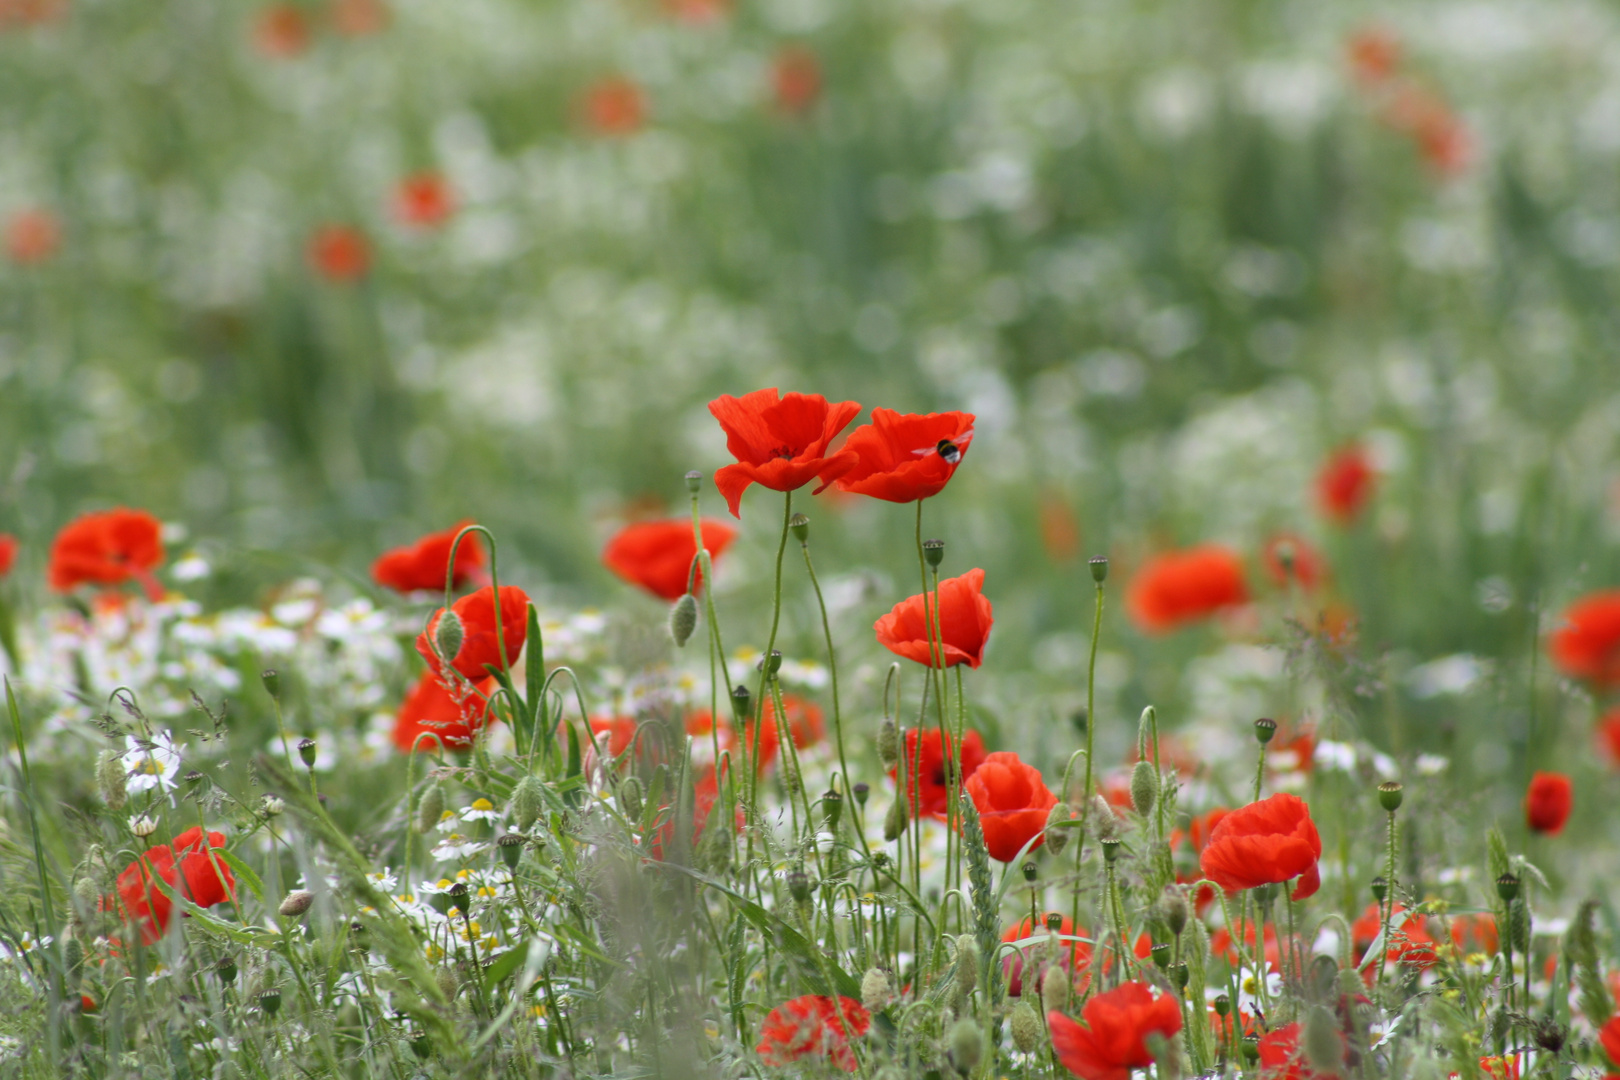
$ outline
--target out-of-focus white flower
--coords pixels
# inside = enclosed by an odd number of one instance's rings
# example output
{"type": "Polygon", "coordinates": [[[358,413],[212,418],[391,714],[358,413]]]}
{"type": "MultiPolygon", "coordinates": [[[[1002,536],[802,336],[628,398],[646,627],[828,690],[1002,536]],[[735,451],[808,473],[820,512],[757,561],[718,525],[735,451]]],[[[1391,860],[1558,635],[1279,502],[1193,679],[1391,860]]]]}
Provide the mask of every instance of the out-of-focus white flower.
{"type": "Polygon", "coordinates": [[[483,850],[488,846],[485,842],[475,840],[462,834],[452,832],[437,844],[431,852],[433,858],[442,861],[462,861],[483,850]]]}
{"type": "Polygon", "coordinates": [[[1443,695],[1457,695],[1465,693],[1476,685],[1489,671],[1489,662],[1467,653],[1459,653],[1437,659],[1414,668],[1406,676],[1408,688],[1414,697],[1424,700],[1443,695]]]}
{"type": "Polygon", "coordinates": [[[1444,771],[1449,766],[1449,759],[1441,755],[1429,754],[1420,754],[1414,763],[1417,774],[1424,776],[1434,776],[1444,771]]]}
{"type": "Polygon", "coordinates": [[[190,582],[206,578],[211,572],[211,565],[197,553],[189,553],[173,564],[170,570],[170,575],[176,582],[190,582]]]}
{"type": "Polygon", "coordinates": [[[1319,767],[1347,772],[1353,771],[1357,761],[1357,754],[1353,745],[1346,743],[1329,740],[1323,740],[1317,743],[1313,757],[1319,767]]]}
{"type": "Polygon", "coordinates": [[[175,779],[181,764],[181,755],[168,732],[159,732],[150,741],[133,736],[126,737],[127,752],[121,757],[126,773],[126,789],[131,794],[156,789],[162,792],[172,791],[177,786],[175,779]]]}
{"type": "Polygon", "coordinates": [[[483,821],[494,823],[500,821],[501,815],[490,800],[481,797],[477,799],[469,806],[461,811],[461,819],[465,821],[483,821]]]}

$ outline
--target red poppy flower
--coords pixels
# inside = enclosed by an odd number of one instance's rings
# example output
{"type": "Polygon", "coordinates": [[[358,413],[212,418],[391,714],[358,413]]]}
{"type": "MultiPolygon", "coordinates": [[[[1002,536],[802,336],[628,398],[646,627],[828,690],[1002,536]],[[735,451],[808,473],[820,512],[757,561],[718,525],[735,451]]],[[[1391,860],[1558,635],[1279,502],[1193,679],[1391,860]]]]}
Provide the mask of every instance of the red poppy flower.
{"type": "Polygon", "coordinates": [[[1323,848],[1306,803],[1293,794],[1280,793],[1229,812],[1213,829],[1199,863],[1204,874],[1229,893],[1299,878],[1291,896],[1297,901],[1313,895],[1319,887],[1318,861],[1323,848]]]}
{"type": "MultiPolygon", "coordinates": [[[[782,696],[796,748],[803,749],[820,741],[824,736],[824,721],[821,709],[813,703],[792,694],[782,696]]],[[[767,697],[763,711],[763,724],[757,747],[752,744],[752,720],[745,725],[745,735],[750,752],[758,755],[758,769],[764,770],[773,763],[780,749],[780,736],[775,714],[775,701],[767,697]]],[[[709,710],[698,710],[688,716],[685,725],[687,735],[705,744],[709,741],[713,724],[709,710]]],[[[719,747],[723,751],[730,750],[735,759],[741,754],[732,724],[722,720],[718,732],[719,747]]]]}
{"type": "MultiPolygon", "coordinates": [[[[686,593],[692,565],[697,552],[690,519],[636,523],[626,526],[611,539],[602,552],[602,562],[621,578],[665,600],[674,601],[686,593]]],[[[736,530],[721,521],[704,519],[701,526],[704,544],[713,559],[717,559],[737,535],[736,530]]],[[[701,572],[694,581],[694,592],[701,589],[701,572]]]]}
{"type": "Polygon", "coordinates": [[[144,511],[119,508],[110,511],[84,514],[67,525],[55,536],[50,553],[48,574],[51,587],[58,591],[68,591],[81,584],[114,585],[133,579],[142,583],[152,600],[161,598],[162,590],[151,573],[164,559],[160,522],[144,511]]]}
{"type": "MultiPolygon", "coordinates": [[[[931,728],[921,734],[919,751],[919,731],[914,728],[906,732],[905,761],[908,773],[908,795],[913,815],[925,814],[944,820],[948,807],[948,795],[945,783],[943,743],[941,734],[937,728],[931,728]]],[[[977,731],[967,730],[963,736],[959,760],[963,780],[970,778],[987,758],[982,740],[977,731]]],[[[890,772],[891,778],[897,778],[898,768],[890,772]]]]}
{"type": "Polygon", "coordinates": [[[773,1009],[762,1024],[760,1041],[756,1049],[767,1065],[786,1066],[807,1057],[825,1058],[844,1071],[853,1072],[857,1067],[857,1060],[849,1044],[851,1039],[864,1036],[870,1027],[870,1015],[859,1001],[841,996],[836,1003],[829,996],[805,995],[785,1002],[773,1009]]]}
{"type": "Polygon", "coordinates": [[[616,758],[624,753],[631,745],[635,738],[639,725],[635,718],[618,716],[592,716],[589,720],[590,729],[594,740],[600,749],[616,758]]]}
{"type": "Polygon", "coordinates": [[[1223,807],[1217,807],[1200,816],[1192,818],[1189,824],[1189,837],[1195,850],[1201,852],[1206,848],[1215,829],[1225,817],[1231,813],[1230,809],[1223,807]]]}
{"type": "MultiPolygon", "coordinates": [[[[1303,1052],[1299,1046],[1300,1024],[1296,1022],[1274,1030],[1261,1036],[1259,1047],[1262,1080],[1329,1080],[1336,1076],[1336,1072],[1322,1073],[1314,1070],[1304,1061],[1303,1052]]],[[[1343,1052],[1341,1037],[1341,1058],[1343,1052]]]]}
{"type": "Polygon", "coordinates": [[[261,10],[256,20],[253,33],[254,42],[259,51],[267,56],[278,59],[291,59],[308,50],[312,35],[308,18],[298,6],[291,4],[274,4],[261,10]]]}
{"type": "Polygon", "coordinates": [[[1560,773],[1537,771],[1531,780],[1525,801],[1526,819],[1530,828],[1539,833],[1555,836],[1562,831],[1571,813],[1573,805],[1573,787],[1569,777],[1560,773]]]}
{"type": "Polygon", "coordinates": [[[1308,592],[1326,581],[1327,569],[1322,556],[1302,538],[1293,533],[1283,532],[1270,537],[1262,551],[1261,562],[1268,577],[1281,589],[1295,584],[1308,592]]]}
{"type": "Polygon", "coordinates": [[[1475,913],[1455,916],[1450,922],[1449,935],[1458,952],[1494,954],[1500,949],[1495,917],[1475,913]]]}
{"type": "Polygon", "coordinates": [[[1082,1010],[1083,1026],[1056,1009],[1048,1013],[1048,1024],[1056,1057],[1069,1070],[1085,1080],[1130,1080],[1131,1070],[1152,1066],[1154,1059],[1145,1042],[1147,1034],[1156,1033],[1169,1040],[1182,1028],[1182,1017],[1178,1003],[1172,995],[1155,996],[1145,983],[1127,982],[1088,1001],[1082,1010]]]}
{"type": "Polygon", "coordinates": [[[406,225],[423,228],[438,226],[448,219],[454,209],[454,196],[446,179],[439,173],[428,171],[414,174],[400,181],[394,193],[393,208],[395,217],[406,225]]]}
{"type": "MultiPolygon", "coordinates": [[[[1620,767],[1620,706],[1609,710],[1599,719],[1596,730],[1597,741],[1600,750],[1607,759],[1612,767],[1620,767]]],[[[0,562],[3,562],[3,554],[0,554],[0,562]]]]}
{"type": "Polygon", "coordinates": [[[350,37],[362,37],[378,33],[387,28],[390,18],[388,8],[379,0],[334,0],[331,9],[331,21],[334,28],[339,34],[350,37]]]}
{"type": "MultiPolygon", "coordinates": [[[[456,601],[451,607],[463,624],[463,639],[459,651],[450,660],[454,668],[464,677],[476,683],[487,677],[486,665],[502,668],[502,660],[495,622],[495,592],[493,586],[487,586],[456,601]]],[[[501,586],[499,596],[500,618],[500,643],[504,644],[506,666],[515,662],[525,643],[529,598],[523,590],[514,586],[501,586]]],[[[440,662],[433,643],[444,608],[435,613],[424,632],[417,637],[416,648],[435,674],[440,674],[440,662]]]]}
{"type": "Polygon", "coordinates": [[[1599,1040],[1604,1050],[1611,1062],[1620,1068],[1620,1014],[1608,1019],[1599,1031],[1599,1040]]]}
{"type": "Polygon", "coordinates": [[[369,246],[364,235],[356,227],[340,224],[327,224],[318,228],[310,239],[307,254],[310,264],[319,274],[334,282],[353,282],[363,277],[369,269],[370,259],[369,246]]]}
{"type": "Polygon", "coordinates": [[[8,576],[14,565],[19,545],[17,538],[9,534],[0,534],[0,579],[8,576]]]}
{"type": "Polygon", "coordinates": [[[1352,444],[1335,451],[1320,469],[1316,480],[1317,498],[1321,511],[1330,520],[1345,526],[1357,517],[1373,493],[1376,474],[1367,452],[1360,445],[1352,444]]]}
{"type": "Polygon", "coordinates": [[[1224,546],[1209,544],[1178,551],[1165,552],[1148,560],[1135,574],[1127,587],[1126,606],[1133,619],[1144,632],[1162,633],[1210,616],[1223,608],[1248,602],[1248,591],[1239,557],[1224,546]]]}
{"type": "Polygon", "coordinates": [[[937,495],[949,481],[973,441],[975,417],[971,413],[903,414],[881,407],[873,409],[871,422],[854,430],[841,446],[841,453],[854,453],[858,460],[835,481],[840,490],[898,503],[909,503],[937,495]]]}
{"type": "Polygon", "coordinates": [[[1058,799],[1046,786],[1039,770],[1025,763],[1014,752],[997,752],[988,755],[965,783],[965,789],[977,809],[989,854],[998,861],[1009,862],[1018,857],[1020,850],[1032,839],[1036,840],[1032,851],[1044,843],[1043,831],[1051,809],[1058,799]]]}
{"type": "Polygon", "coordinates": [[[1576,601],[1565,611],[1558,629],[1550,636],[1548,647],[1554,662],[1569,675],[1586,680],[1601,688],[1620,684],[1620,590],[1609,590],[1589,594],[1576,601]]]}
{"type": "Polygon", "coordinates": [[[819,96],[822,83],[821,66],[814,52],[802,46],[790,45],[779,50],[773,58],[771,66],[771,82],[776,105],[783,113],[798,114],[810,109],[819,96]]]}
{"type": "Polygon", "coordinates": [[[151,945],[161,939],[169,927],[173,905],[170,892],[185,896],[202,908],[231,899],[234,891],[234,877],[225,863],[208,853],[208,849],[225,846],[225,836],[216,832],[208,832],[206,849],[201,828],[193,827],[175,838],[173,847],[167,844],[150,847],[118,876],[116,884],[121,912],[126,920],[136,924],[144,944],[151,945]]]}
{"type": "MultiPolygon", "coordinates": [[[[1426,917],[1413,913],[1409,913],[1405,906],[1397,903],[1393,907],[1390,917],[1390,940],[1385,944],[1387,962],[1396,963],[1404,962],[1426,970],[1437,963],[1439,943],[1429,931],[1426,917]]],[[[1356,949],[1362,953],[1359,963],[1366,964],[1367,952],[1382,931],[1382,912],[1378,903],[1374,902],[1351,925],[1352,940],[1356,949]]]]}
{"type": "MultiPolygon", "coordinates": [[[[1264,929],[1264,960],[1268,971],[1281,973],[1284,939],[1279,939],[1276,926],[1268,922],[1264,929]]],[[[1236,939],[1230,930],[1224,927],[1215,931],[1210,938],[1210,950],[1213,955],[1223,956],[1229,964],[1239,964],[1240,955],[1235,943],[1236,939]]],[[[1247,955],[1253,956],[1256,944],[1254,922],[1245,921],[1238,924],[1247,955]]]]}
{"type": "Polygon", "coordinates": [[[702,24],[717,21],[728,12],[730,5],[729,0],[663,0],[663,6],[667,13],[679,21],[694,24],[702,24]]]}
{"type": "MultiPolygon", "coordinates": [[[[1075,941],[1061,943],[1056,953],[1058,966],[1072,972],[1083,972],[1092,956],[1092,947],[1088,942],[1075,941]]],[[[1003,970],[1010,996],[1016,997],[1023,993],[1023,958],[1015,951],[1003,957],[1003,970]]],[[[1013,942],[1044,935],[1045,929],[1026,918],[1004,931],[1002,942],[1013,942]]],[[[1046,970],[1050,953],[1045,946],[1026,951],[1029,959],[1035,966],[1032,985],[1038,985],[1046,970]]],[[[1086,937],[1089,933],[1085,927],[1075,925],[1068,916],[1062,916],[1058,933],[1065,937],[1086,937]]],[[[1132,949],[1136,957],[1145,959],[1151,955],[1152,939],[1148,934],[1141,934],[1132,949]]],[[[1105,941],[1101,956],[1095,967],[1099,970],[1108,970],[1113,964],[1113,945],[1105,941]]],[[[1079,988],[1083,990],[1089,983],[1090,977],[1088,973],[1080,975],[1079,988]]]]}
{"type": "Polygon", "coordinates": [[[29,208],[13,213],[6,222],[5,243],[7,255],[14,263],[24,266],[38,265],[48,261],[60,248],[62,236],[61,225],[54,214],[44,208],[29,208]]]}
{"type": "Polygon", "coordinates": [[[976,670],[981,664],[986,643],[994,623],[992,604],[982,593],[984,570],[975,568],[960,576],[940,581],[938,587],[938,606],[936,610],[933,592],[913,596],[898,604],[874,624],[877,641],[894,654],[933,667],[940,658],[946,668],[965,662],[976,670]]]}
{"type": "Polygon", "coordinates": [[[391,738],[401,752],[468,749],[488,719],[485,707],[487,697],[494,687],[494,679],[479,680],[473,691],[459,702],[433,673],[425,671],[399,708],[391,738]]]}
{"type": "Polygon", "coordinates": [[[589,88],[586,92],[583,104],[583,113],[586,124],[595,134],[620,137],[634,134],[642,128],[646,119],[646,102],[642,91],[635,83],[625,78],[616,76],[603,79],[589,88]]]}
{"type": "Polygon", "coordinates": [[[1072,508],[1062,494],[1055,490],[1049,490],[1042,495],[1038,510],[1038,527],[1042,545],[1047,555],[1054,563],[1063,564],[1071,561],[1080,553],[1081,535],[1080,524],[1072,508]]]}
{"type": "Polygon", "coordinates": [[[1349,66],[1356,79],[1364,84],[1373,85],[1384,82],[1394,74],[1401,60],[1401,46],[1399,41],[1387,27],[1375,25],[1363,28],[1352,34],[1347,44],[1349,66]]]}
{"type": "MultiPolygon", "coordinates": [[[[693,816],[691,837],[694,844],[704,831],[710,814],[718,800],[719,790],[715,771],[711,766],[696,774],[693,795],[693,816]]],[[[673,841],[675,833],[675,823],[672,814],[666,816],[662,824],[651,830],[646,842],[652,858],[662,861],[667,845],[673,841]]],[[[739,805],[736,812],[735,824],[739,832],[744,822],[743,810],[739,805]]],[[[666,801],[662,808],[667,810],[670,804],[666,801]]]]}
{"type": "Polygon", "coordinates": [[[210,830],[206,835],[206,843],[202,828],[194,826],[173,839],[173,854],[179,861],[179,870],[183,883],[182,893],[198,906],[206,908],[229,900],[234,894],[235,879],[229,865],[223,860],[212,854],[212,849],[225,847],[226,839],[222,833],[210,830]]]}
{"type": "MultiPolygon", "coordinates": [[[[443,590],[450,565],[450,553],[456,537],[472,521],[463,521],[451,528],[424,536],[411,545],[393,549],[380,556],[372,566],[372,576],[379,584],[402,593],[443,590]]],[[[486,562],[479,534],[470,532],[457,547],[452,588],[460,588],[476,577],[482,578],[481,569],[486,562]]]]}
{"type": "Polygon", "coordinates": [[[728,450],[738,462],[718,470],[714,480],[734,517],[739,517],[740,500],[745,489],[756,482],[770,489],[784,492],[798,489],[819,477],[824,485],[839,478],[857,463],[858,455],[845,449],[829,455],[829,445],[860,410],[860,405],[852,401],[829,403],[821,394],[781,393],[774,387],[749,393],[740,398],[725,394],[709,403],[709,410],[726,433],[728,450]]]}

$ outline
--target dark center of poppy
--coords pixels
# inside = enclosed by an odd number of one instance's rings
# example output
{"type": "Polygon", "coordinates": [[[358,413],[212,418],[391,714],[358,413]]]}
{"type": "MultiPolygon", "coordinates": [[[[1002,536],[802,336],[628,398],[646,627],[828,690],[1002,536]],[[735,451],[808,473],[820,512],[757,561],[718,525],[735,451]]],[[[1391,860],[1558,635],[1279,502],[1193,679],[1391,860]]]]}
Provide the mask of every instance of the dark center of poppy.
{"type": "Polygon", "coordinates": [[[962,455],[959,447],[948,439],[941,439],[936,446],[937,453],[950,465],[956,465],[960,460],[962,455]]]}
{"type": "Polygon", "coordinates": [[[791,460],[797,456],[798,451],[790,447],[782,446],[771,451],[770,456],[774,458],[786,459],[791,460]]]}

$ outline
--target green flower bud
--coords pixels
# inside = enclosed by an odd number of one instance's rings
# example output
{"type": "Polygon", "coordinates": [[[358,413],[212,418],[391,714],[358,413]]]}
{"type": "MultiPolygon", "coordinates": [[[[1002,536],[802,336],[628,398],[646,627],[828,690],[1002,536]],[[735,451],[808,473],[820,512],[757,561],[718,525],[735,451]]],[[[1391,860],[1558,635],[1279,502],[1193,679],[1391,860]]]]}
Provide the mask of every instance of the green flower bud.
{"type": "Polygon", "coordinates": [[[515,825],[520,832],[529,832],[542,813],[544,806],[544,791],[543,782],[537,777],[529,775],[523,778],[515,788],[509,805],[515,825]]]}
{"type": "Polygon", "coordinates": [[[881,721],[877,737],[877,750],[882,767],[886,770],[897,769],[900,755],[898,726],[894,719],[886,716],[881,721]]]}
{"type": "Polygon", "coordinates": [[[897,792],[886,816],[884,827],[884,835],[886,840],[891,842],[898,839],[906,830],[909,820],[904,793],[897,792]]]}
{"type": "Polygon", "coordinates": [[[278,910],[280,915],[286,918],[293,919],[300,917],[308,911],[313,903],[313,894],[306,890],[296,890],[291,892],[284,898],[278,910]]]}
{"type": "Polygon", "coordinates": [[[857,782],[851,789],[859,806],[863,811],[870,794],[870,785],[864,782],[857,782]]]}
{"type": "Polygon", "coordinates": [[[1060,965],[1053,964],[1048,967],[1041,980],[1041,999],[1047,1011],[1055,1010],[1062,1011],[1067,1007],[1071,991],[1070,974],[1060,965]]]}
{"type": "Polygon", "coordinates": [[[98,786],[103,799],[108,808],[113,811],[120,811],[127,802],[127,773],[124,767],[121,756],[116,751],[108,750],[101,755],[98,762],[96,774],[98,786]]]}
{"type": "Polygon", "coordinates": [[[1130,788],[1134,808],[1138,814],[1145,815],[1150,814],[1159,794],[1160,778],[1157,770],[1150,760],[1138,760],[1133,769],[1130,788]]]}
{"type": "Polygon", "coordinates": [[[465,636],[464,626],[460,617],[454,609],[443,609],[439,615],[433,638],[435,651],[441,662],[452,665],[462,646],[465,636]]]}
{"type": "Polygon", "coordinates": [[[1050,809],[1047,820],[1047,831],[1045,835],[1045,847],[1055,856],[1061,854],[1068,842],[1070,829],[1062,827],[1054,827],[1071,820],[1071,810],[1066,802],[1059,801],[1050,809]]]}
{"type": "Polygon", "coordinates": [[[690,593],[684,593],[670,609],[668,626],[671,636],[678,648],[683,648],[695,630],[698,618],[698,606],[696,598],[690,593]]]}
{"type": "Polygon", "coordinates": [[[955,1023],[950,1030],[948,1037],[950,1059],[956,1070],[964,1076],[972,1073],[977,1067],[982,1057],[984,1048],[983,1035],[978,1025],[971,1018],[963,1018],[955,1023]]]}
{"type": "Polygon", "coordinates": [[[1041,1043],[1044,1032],[1039,1016],[1027,1001],[1021,1000],[1010,1015],[1010,1028],[1014,1043],[1019,1051],[1027,1054],[1033,1052],[1041,1043]]]}
{"type": "Polygon", "coordinates": [[[964,997],[969,994],[976,988],[980,955],[977,940],[973,935],[964,933],[958,936],[955,941],[956,964],[955,969],[955,983],[958,993],[964,997]]]}
{"type": "Polygon", "coordinates": [[[1161,900],[1161,913],[1168,928],[1174,936],[1179,937],[1186,926],[1189,916],[1189,909],[1185,897],[1176,889],[1167,889],[1161,900]]]}
{"type": "Polygon", "coordinates": [[[620,805],[625,815],[633,822],[640,822],[644,808],[642,785],[636,776],[627,776],[620,782],[619,795],[620,805]]]}
{"type": "Polygon", "coordinates": [[[443,784],[435,780],[424,792],[418,803],[415,825],[416,831],[421,834],[430,833],[439,823],[445,810],[446,800],[443,784]]]}
{"type": "Polygon", "coordinates": [[[863,976],[861,983],[861,1000],[864,1007],[871,1013],[877,1013],[888,1007],[893,997],[889,976],[881,969],[874,967],[868,969],[863,976]]]}

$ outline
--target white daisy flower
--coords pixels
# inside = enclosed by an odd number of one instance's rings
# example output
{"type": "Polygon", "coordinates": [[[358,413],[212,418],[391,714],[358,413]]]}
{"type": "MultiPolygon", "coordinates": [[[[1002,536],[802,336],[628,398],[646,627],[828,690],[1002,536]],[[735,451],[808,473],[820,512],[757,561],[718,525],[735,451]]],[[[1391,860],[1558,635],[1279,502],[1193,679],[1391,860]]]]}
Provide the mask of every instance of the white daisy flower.
{"type": "Polygon", "coordinates": [[[126,737],[127,751],[121,758],[126,771],[126,788],[129,793],[137,793],[155,789],[165,793],[178,787],[175,780],[181,766],[181,755],[167,732],[159,732],[151,741],[132,736],[126,737]]]}

